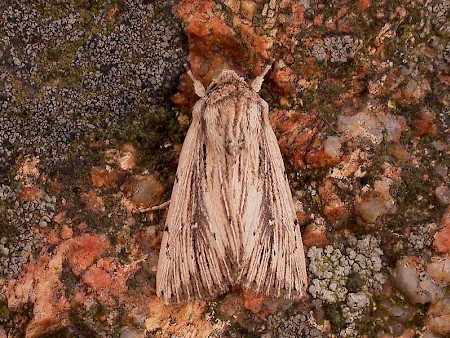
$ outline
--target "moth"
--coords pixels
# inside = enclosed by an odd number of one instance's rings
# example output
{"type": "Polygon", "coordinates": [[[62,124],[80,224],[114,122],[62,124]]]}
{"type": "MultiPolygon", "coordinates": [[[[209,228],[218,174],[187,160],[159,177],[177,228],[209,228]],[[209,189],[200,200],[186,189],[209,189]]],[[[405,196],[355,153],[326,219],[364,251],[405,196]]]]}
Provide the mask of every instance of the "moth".
{"type": "Polygon", "coordinates": [[[211,298],[225,292],[234,284],[240,284],[243,288],[272,297],[291,299],[299,299],[304,295],[306,287],[306,269],[301,234],[287,177],[276,137],[269,122],[267,102],[258,95],[265,75],[270,68],[266,67],[261,75],[248,83],[232,70],[225,70],[206,88],[188,71],[199,99],[193,108],[191,123],[182,148],[162,240],[156,278],[158,296],[166,303],[180,303],[203,298],[211,298]]]}

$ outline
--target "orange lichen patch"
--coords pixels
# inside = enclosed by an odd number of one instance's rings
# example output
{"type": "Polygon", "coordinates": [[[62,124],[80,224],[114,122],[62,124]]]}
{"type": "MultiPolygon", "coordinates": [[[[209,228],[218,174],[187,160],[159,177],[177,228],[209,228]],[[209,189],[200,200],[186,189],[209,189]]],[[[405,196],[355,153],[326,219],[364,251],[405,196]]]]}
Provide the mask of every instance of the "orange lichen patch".
{"type": "Polygon", "coordinates": [[[86,193],[82,193],[80,197],[81,202],[82,202],[87,210],[96,213],[101,213],[105,211],[105,208],[104,203],[102,198],[97,195],[98,193],[98,189],[94,189],[86,193]]]}
{"type": "Polygon", "coordinates": [[[38,157],[30,156],[29,157],[28,155],[23,158],[16,175],[14,180],[21,181],[26,184],[31,184],[35,179],[39,177],[40,174],[39,169],[39,163],[40,161],[38,157]]]}
{"type": "Polygon", "coordinates": [[[389,148],[389,152],[399,161],[403,163],[407,162],[409,160],[410,156],[410,154],[402,145],[398,144],[391,144],[389,148]]]}
{"type": "Polygon", "coordinates": [[[302,27],[306,26],[306,21],[304,16],[305,12],[305,9],[303,5],[297,3],[293,3],[291,7],[292,11],[291,17],[292,19],[291,23],[293,27],[302,27]]]}
{"type": "Polygon", "coordinates": [[[83,282],[89,286],[95,291],[100,291],[110,287],[112,283],[112,280],[110,275],[106,270],[96,265],[90,267],[84,274],[82,278],[83,282]]]}
{"type": "Polygon", "coordinates": [[[438,226],[442,229],[434,235],[434,243],[433,243],[436,250],[436,251],[444,253],[450,253],[450,207],[447,207],[443,216],[438,226]]]}
{"type": "Polygon", "coordinates": [[[125,293],[128,289],[126,283],[129,278],[134,274],[139,267],[137,261],[134,261],[129,264],[124,265],[119,262],[117,258],[113,257],[100,258],[97,263],[88,268],[82,277],[84,283],[92,288],[96,292],[100,293],[103,299],[107,300],[111,296],[119,296],[125,293]]]}
{"type": "Polygon", "coordinates": [[[344,219],[348,216],[349,212],[347,205],[343,203],[339,196],[337,194],[337,188],[330,179],[325,179],[323,183],[318,190],[319,194],[323,207],[323,212],[327,218],[330,222],[335,223],[340,221],[344,219]]]}
{"type": "Polygon", "coordinates": [[[62,239],[66,240],[72,237],[73,233],[73,232],[72,228],[66,225],[63,225],[61,229],[60,235],[62,239]]]}
{"type": "Polygon", "coordinates": [[[263,307],[265,298],[263,295],[257,294],[247,290],[243,290],[242,293],[245,308],[255,314],[256,314],[260,313],[263,307]]]}
{"type": "Polygon", "coordinates": [[[116,169],[111,168],[111,167],[107,165],[105,166],[100,166],[92,168],[90,173],[91,175],[92,184],[96,187],[112,188],[116,186],[116,182],[123,176],[123,173],[116,169]]]}
{"type": "Polygon", "coordinates": [[[111,22],[115,22],[117,16],[120,11],[120,7],[116,4],[113,4],[107,11],[107,15],[106,13],[107,20],[111,22]]]}
{"type": "Polygon", "coordinates": [[[366,157],[366,154],[359,149],[357,149],[349,155],[344,156],[341,162],[338,167],[334,168],[330,176],[330,177],[340,179],[354,175],[356,175],[361,168],[361,162],[364,161],[366,165],[370,165],[370,163],[366,157]]]}
{"type": "Polygon", "coordinates": [[[53,257],[42,256],[38,263],[31,262],[27,267],[19,280],[11,280],[9,284],[7,292],[8,306],[11,309],[18,309],[26,303],[33,303],[33,317],[26,329],[26,337],[39,337],[45,333],[60,329],[68,325],[69,321],[67,309],[71,308],[64,293],[60,279],[60,275],[62,271],[62,263],[65,255],[68,249],[68,245],[62,245],[53,257]]]}
{"type": "Polygon", "coordinates": [[[433,136],[437,134],[437,128],[434,122],[430,120],[418,119],[414,120],[413,123],[414,135],[421,137],[427,135],[431,135],[433,136]]]}
{"type": "Polygon", "coordinates": [[[19,308],[23,304],[29,302],[32,290],[33,290],[33,275],[36,270],[37,272],[37,267],[36,262],[32,260],[22,271],[22,276],[17,280],[13,279],[9,281],[6,292],[6,295],[8,303],[8,307],[11,309],[19,308]]]}
{"type": "Polygon", "coordinates": [[[307,225],[304,233],[302,236],[302,241],[305,246],[309,248],[310,247],[314,246],[319,247],[324,247],[328,244],[328,240],[326,234],[327,233],[326,228],[324,224],[323,224],[312,223],[307,225]]]}
{"type": "Polygon", "coordinates": [[[434,246],[436,250],[437,251],[441,253],[450,253],[450,224],[449,224],[437,233],[435,234],[434,239],[434,246]]]}
{"type": "Polygon", "coordinates": [[[84,234],[80,236],[73,239],[73,250],[67,258],[68,263],[74,274],[78,276],[90,266],[92,265],[94,261],[104,254],[110,247],[110,243],[106,236],[101,236],[88,234],[84,234]]]}
{"type": "MultiPolygon", "coordinates": [[[[60,238],[59,237],[56,229],[49,229],[45,236],[45,241],[50,245],[55,245],[59,243],[60,242],[60,238]]],[[[42,231],[44,232],[48,230],[46,229],[42,231]]]]}
{"type": "MultiPolygon", "coordinates": [[[[242,75],[248,72],[248,64],[252,65],[251,75],[256,77],[261,71],[263,61],[269,58],[274,38],[258,34],[253,26],[248,25],[248,21],[240,16],[234,15],[229,25],[223,15],[213,10],[214,2],[210,0],[205,1],[195,0],[181,0],[176,7],[176,12],[180,18],[186,25],[185,32],[189,41],[189,61],[192,72],[204,85],[208,85],[215,76],[223,69],[231,69],[242,75]]],[[[189,107],[198,99],[193,94],[192,85],[185,75],[180,80],[178,91],[172,98],[176,104],[189,107]]],[[[251,15],[251,5],[246,3],[245,8],[247,15],[251,15]]],[[[237,7],[232,4],[232,8],[237,7]]]]}
{"type": "Polygon", "coordinates": [[[339,9],[337,14],[334,20],[336,23],[336,31],[340,33],[352,33],[352,28],[349,24],[347,18],[348,7],[343,7],[339,9]]]}
{"type": "Polygon", "coordinates": [[[338,199],[334,199],[330,200],[328,205],[324,206],[323,210],[324,214],[330,222],[335,223],[341,222],[342,221],[347,218],[350,213],[350,212],[347,205],[343,203],[338,199]]]}
{"type": "Polygon", "coordinates": [[[333,157],[326,153],[323,146],[318,149],[315,149],[308,152],[305,157],[306,163],[309,167],[314,168],[321,168],[335,165],[336,164],[340,163],[340,159],[337,157],[333,157]]]}
{"type": "MultiPolygon", "coordinates": [[[[126,281],[138,269],[138,262],[133,262],[124,266],[120,265],[115,257],[101,260],[94,266],[88,269],[94,262],[110,245],[105,236],[86,234],[70,239],[59,244],[53,255],[41,255],[36,263],[33,259],[25,268],[19,280],[10,280],[6,294],[9,309],[19,309],[27,303],[33,303],[33,316],[26,329],[26,337],[39,337],[47,333],[64,328],[69,324],[70,301],[64,290],[69,285],[64,285],[61,279],[63,271],[63,263],[66,262],[74,274],[79,275],[88,268],[83,278],[94,290],[104,292],[107,296],[99,298],[108,300],[109,294],[118,296],[127,290],[126,281]]],[[[77,302],[88,308],[92,299],[78,292],[75,297],[77,302]]],[[[111,301],[104,302],[111,305],[111,301]]]]}
{"type": "Polygon", "coordinates": [[[314,17],[313,24],[315,26],[321,26],[323,24],[324,16],[323,14],[318,14],[318,15],[314,17]]]}
{"type": "MultiPolygon", "coordinates": [[[[214,46],[219,43],[229,47],[233,44],[237,43],[236,37],[236,33],[222,20],[218,17],[213,17],[208,20],[204,21],[198,20],[194,20],[190,21],[188,26],[185,32],[192,37],[207,37],[207,41],[211,42],[214,46]],[[232,40],[225,41],[224,37],[232,40]]],[[[197,51],[207,51],[208,46],[200,46],[199,42],[195,40],[197,51]]],[[[238,53],[235,50],[234,53],[238,53]]]]}
{"type": "MultiPolygon", "coordinates": [[[[193,15],[186,18],[187,26],[185,32],[189,39],[191,55],[192,56],[191,63],[192,71],[203,78],[209,70],[207,66],[195,62],[195,58],[207,60],[211,59],[210,55],[218,55],[228,56],[229,60],[239,60],[246,57],[247,52],[238,37],[235,31],[229,26],[219,17],[211,13],[207,18],[204,13],[199,13],[195,5],[192,9],[194,10],[193,15]],[[220,52],[216,49],[220,47],[220,52]],[[203,71],[197,72],[202,69],[203,71]]],[[[182,8],[186,9],[190,6],[185,3],[188,1],[181,1],[177,9],[182,8]]],[[[178,10],[179,15],[183,20],[183,17],[178,10]]],[[[225,64],[228,63],[224,57],[225,64]]]]}
{"type": "Polygon", "coordinates": [[[53,221],[58,224],[60,224],[67,220],[66,216],[66,212],[64,211],[59,213],[53,217],[53,221]]]}
{"type": "Polygon", "coordinates": [[[214,4],[213,1],[207,0],[208,1],[186,0],[180,2],[176,10],[178,15],[180,19],[190,21],[196,19],[200,20],[200,18],[204,20],[214,15],[212,9],[214,4]]]}
{"type": "MultiPolygon", "coordinates": [[[[238,31],[240,36],[244,38],[245,44],[251,46],[253,52],[260,58],[265,60],[270,57],[270,51],[274,43],[274,39],[270,37],[264,36],[258,36],[253,27],[247,24],[242,22],[236,18],[233,21],[234,28],[238,31]]],[[[259,69],[261,65],[259,64],[258,60],[254,60],[258,62],[256,65],[259,69]]]]}
{"type": "Polygon", "coordinates": [[[191,302],[185,305],[175,306],[171,306],[165,305],[159,298],[155,297],[148,303],[148,316],[145,322],[147,331],[151,331],[160,330],[162,336],[176,335],[182,337],[192,337],[207,338],[214,330],[208,314],[205,313],[207,302],[191,302]]]}
{"type": "Polygon", "coordinates": [[[305,157],[312,142],[317,133],[316,123],[317,125],[316,115],[313,111],[311,114],[292,112],[288,116],[284,110],[275,109],[270,118],[271,123],[277,136],[281,152],[290,160],[293,165],[299,168],[302,168],[306,165],[306,161],[305,157]]]}
{"type": "MultiPolygon", "coordinates": [[[[288,307],[293,302],[289,300],[273,298],[262,295],[255,293],[250,290],[245,290],[238,286],[235,288],[241,293],[242,297],[242,301],[239,301],[231,295],[229,299],[228,306],[230,306],[227,312],[227,315],[234,318],[239,316],[238,320],[243,321],[243,318],[245,318],[244,309],[258,315],[259,318],[265,319],[269,315],[275,314],[280,311],[280,308],[284,308],[288,307]],[[239,310],[236,311],[241,313],[240,317],[236,312],[234,312],[232,307],[234,303],[238,306],[234,308],[239,310]]],[[[222,309],[224,308],[222,305],[222,309]]]]}
{"type": "Polygon", "coordinates": [[[437,79],[443,84],[450,85],[450,75],[444,74],[440,72],[437,75],[437,79]]]}
{"type": "Polygon", "coordinates": [[[273,89],[278,92],[282,95],[290,95],[294,94],[294,91],[297,80],[297,77],[293,70],[289,67],[282,69],[276,70],[273,75],[273,83],[277,87],[273,89]]]}
{"type": "Polygon", "coordinates": [[[362,12],[367,10],[370,6],[370,0],[359,0],[358,5],[358,9],[362,12]]]}
{"type": "Polygon", "coordinates": [[[19,197],[26,200],[31,202],[37,200],[35,199],[43,198],[45,194],[44,195],[44,191],[37,185],[35,184],[33,185],[24,187],[19,195],[19,197]]]}

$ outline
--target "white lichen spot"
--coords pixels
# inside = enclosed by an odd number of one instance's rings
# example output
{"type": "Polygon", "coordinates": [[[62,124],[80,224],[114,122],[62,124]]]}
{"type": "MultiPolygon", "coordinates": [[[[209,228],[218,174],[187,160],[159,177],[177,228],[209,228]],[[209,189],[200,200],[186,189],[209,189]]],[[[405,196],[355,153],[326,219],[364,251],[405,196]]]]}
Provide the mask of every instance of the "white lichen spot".
{"type": "MultiPolygon", "coordinates": [[[[310,286],[308,290],[313,297],[320,299],[326,303],[333,303],[345,301],[348,296],[347,281],[351,274],[356,274],[362,281],[360,292],[368,292],[377,290],[381,290],[381,286],[385,281],[385,276],[381,273],[382,265],[381,257],[383,254],[382,250],[378,247],[379,243],[377,239],[371,236],[358,240],[354,237],[349,241],[351,246],[347,248],[344,253],[339,249],[329,245],[324,248],[311,247],[307,254],[310,262],[309,267],[309,272],[313,275],[310,286]]],[[[356,296],[352,296],[354,300],[356,296]]]]}

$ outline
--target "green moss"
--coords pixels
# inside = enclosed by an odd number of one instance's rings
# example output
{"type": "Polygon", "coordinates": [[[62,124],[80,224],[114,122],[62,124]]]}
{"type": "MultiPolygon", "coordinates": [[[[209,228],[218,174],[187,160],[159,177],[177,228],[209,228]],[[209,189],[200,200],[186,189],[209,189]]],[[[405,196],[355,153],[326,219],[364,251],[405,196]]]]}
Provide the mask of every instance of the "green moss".
{"type": "Polygon", "coordinates": [[[126,121],[118,124],[117,128],[111,131],[111,144],[118,146],[124,143],[131,143],[138,148],[138,164],[151,169],[160,171],[160,174],[164,177],[175,171],[175,154],[172,147],[166,148],[163,146],[169,143],[171,144],[182,143],[186,130],[180,126],[176,118],[175,111],[168,108],[163,108],[158,111],[152,112],[142,112],[136,111],[134,116],[128,117],[126,121]]]}
{"type": "Polygon", "coordinates": [[[346,282],[346,287],[348,290],[348,292],[353,293],[359,292],[364,284],[364,281],[359,274],[353,271],[349,274],[349,275],[346,282]]]}
{"type": "Polygon", "coordinates": [[[364,315],[360,317],[356,323],[355,328],[357,332],[366,333],[375,332],[382,328],[388,327],[385,319],[381,313],[380,314],[376,313],[376,309],[381,309],[376,303],[380,301],[380,297],[376,296],[370,301],[369,305],[369,309],[364,315]]]}
{"type": "Polygon", "coordinates": [[[56,62],[58,63],[61,69],[66,69],[70,68],[72,63],[74,59],[75,54],[78,48],[86,43],[87,39],[81,39],[75,42],[67,42],[60,45],[56,47],[49,47],[47,50],[47,61],[51,63],[56,62]]]}
{"type": "Polygon", "coordinates": [[[438,218],[440,213],[430,212],[426,206],[430,204],[430,199],[433,195],[432,188],[429,183],[423,181],[423,175],[432,172],[427,167],[425,162],[421,168],[417,168],[407,167],[403,168],[401,173],[402,181],[393,185],[390,190],[390,194],[396,202],[397,209],[394,215],[386,216],[386,227],[392,229],[397,229],[398,231],[407,226],[412,226],[413,224],[428,223],[438,218]]]}
{"type": "Polygon", "coordinates": [[[67,12],[67,6],[63,2],[59,0],[55,0],[54,3],[39,2],[31,3],[33,4],[26,3],[26,5],[42,14],[42,15],[51,17],[56,20],[59,19],[64,16],[67,12]]]}
{"type": "Polygon", "coordinates": [[[410,326],[413,327],[423,327],[424,325],[424,321],[427,317],[428,307],[429,309],[430,304],[415,304],[414,308],[415,310],[413,317],[410,322],[410,326]]]}
{"type": "Polygon", "coordinates": [[[332,325],[333,329],[334,332],[338,332],[345,328],[346,324],[342,315],[341,311],[341,307],[343,303],[334,303],[332,304],[327,304],[324,306],[326,319],[329,319],[332,325]]]}
{"type": "Polygon", "coordinates": [[[69,297],[75,295],[75,294],[78,290],[78,289],[81,279],[80,277],[75,275],[72,270],[69,266],[66,260],[63,263],[62,269],[63,268],[60,279],[64,287],[66,296],[69,297]]]}
{"type": "Polygon", "coordinates": [[[1,304],[0,307],[0,318],[2,318],[9,317],[11,312],[10,311],[7,305],[5,304],[1,304]]]}

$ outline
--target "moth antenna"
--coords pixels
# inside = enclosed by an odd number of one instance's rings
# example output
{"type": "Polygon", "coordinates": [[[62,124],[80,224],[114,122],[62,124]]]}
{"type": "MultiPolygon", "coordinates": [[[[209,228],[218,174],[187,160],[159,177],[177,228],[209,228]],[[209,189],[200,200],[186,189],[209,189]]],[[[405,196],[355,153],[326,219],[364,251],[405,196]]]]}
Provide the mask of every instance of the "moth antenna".
{"type": "Polygon", "coordinates": [[[195,78],[195,77],[192,72],[186,64],[183,65],[187,71],[187,73],[193,82],[194,86],[194,90],[196,94],[200,97],[201,97],[205,96],[206,92],[205,88],[201,82],[195,78]]]}
{"type": "Polygon", "coordinates": [[[264,78],[267,73],[271,68],[271,65],[266,65],[263,70],[261,74],[254,79],[251,83],[250,86],[255,92],[259,92],[261,88],[264,78]]]}

